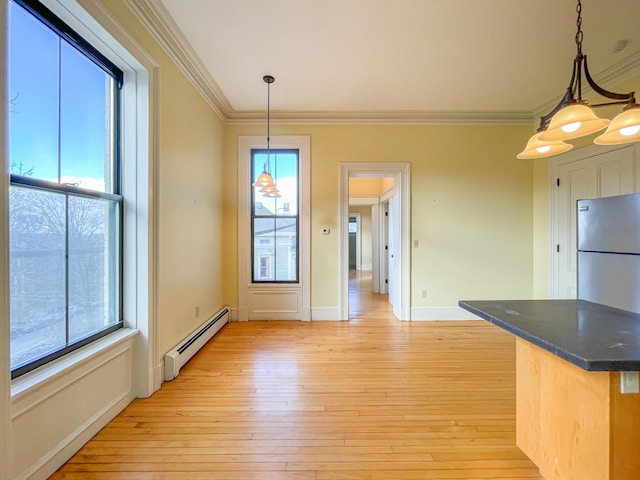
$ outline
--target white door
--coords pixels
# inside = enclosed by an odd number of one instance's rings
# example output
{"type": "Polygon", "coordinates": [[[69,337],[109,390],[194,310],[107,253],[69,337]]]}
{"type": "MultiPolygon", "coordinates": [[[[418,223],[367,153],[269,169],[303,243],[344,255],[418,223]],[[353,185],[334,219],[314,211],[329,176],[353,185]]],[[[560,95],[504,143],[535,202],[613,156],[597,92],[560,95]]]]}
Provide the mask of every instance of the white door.
{"type": "Polygon", "coordinates": [[[580,199],[596,198],[636,192],[638,188],[636,177],[637,168],[634,158],[634,147],[630,146],[612,151],[580,159],[557,167],[556,199],[554,216],[557,223],[556,227],[555,255],[557,279],[553,294],[555,298],[577,298],[577,243],[576,202],[580,199]]]}
{"type": "Polygon", "coordinates": [[[393,195],[389,200],[388,228],[389,236],[388,242],[389,248],[388,263],[389,267],[388,274],[389,284],[388,288],[389,294],[389,302],[393,308],[393,312],[396,317],[400,318],[399,305],[400,269],[400,234],[398,222],[399,216],[399,203],[393,195]]]}
{"type": "Polygon", "coordinates": [[[389,203],[388,201],[381,204],[380,215],[380,260],[380,294],[389,294],[388,284],[389,280],[388,269],[389,261],[388,263],[389,241],[389,224],[388,220],[389,210],[389,203]]]}

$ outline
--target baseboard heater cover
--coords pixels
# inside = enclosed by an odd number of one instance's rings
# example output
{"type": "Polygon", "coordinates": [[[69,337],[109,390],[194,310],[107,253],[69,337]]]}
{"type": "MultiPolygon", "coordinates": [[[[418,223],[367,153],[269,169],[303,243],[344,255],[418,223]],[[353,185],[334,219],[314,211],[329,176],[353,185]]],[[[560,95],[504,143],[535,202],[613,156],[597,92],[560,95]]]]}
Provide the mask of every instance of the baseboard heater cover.
{"type": "Polygon", "coordinates": [[[181,368],[225,325],[230,321],[230,307],[224,307],[200,326],[192,333],[175,347],[164,355],[164,377],[165,381],[171,381],[177,377],[181,368]]]}

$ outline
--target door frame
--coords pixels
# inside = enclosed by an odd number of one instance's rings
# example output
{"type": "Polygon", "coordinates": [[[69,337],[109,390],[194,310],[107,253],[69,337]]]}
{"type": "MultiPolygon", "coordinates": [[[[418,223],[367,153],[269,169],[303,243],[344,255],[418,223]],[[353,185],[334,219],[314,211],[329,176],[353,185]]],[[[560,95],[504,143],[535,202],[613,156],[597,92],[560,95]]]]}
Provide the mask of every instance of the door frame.
{"type": "Polygon", "coordinates": [[[348,235],[349,203],[349,177],[394,177],[394,196],[399,203],[398,234],[399,241],[398,250],[399,283],[398,288],[398,302],[393,307],[393,312],[395,316],[404,321],[411,321],[410,294],[411,267],[410,250],[411,235],[410,230],[411,209],[410,200],[410,163],[340,163],[340,192],[339,207],[340,213],[339,217],[340,245],[339,311],[341,320],[348,320],[349,316],[348,282],[348,235]]]}

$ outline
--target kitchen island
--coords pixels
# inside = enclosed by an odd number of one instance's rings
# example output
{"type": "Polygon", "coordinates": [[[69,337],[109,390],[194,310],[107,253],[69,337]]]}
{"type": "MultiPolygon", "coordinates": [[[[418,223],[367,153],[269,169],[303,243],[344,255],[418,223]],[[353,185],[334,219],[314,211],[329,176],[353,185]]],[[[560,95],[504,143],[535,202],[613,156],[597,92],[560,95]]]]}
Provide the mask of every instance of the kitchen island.
{"type": "Polygon", "coordinates": [[[516,438],[518,446],[537,465],[546,480],[637,480],[640,476],[640,393],[621,394],[621,372],[640,372],[640,315],[630,312],[582,300],[509,300],[505,301],[460,301],[461,307],[516,335],[516,438]]]}

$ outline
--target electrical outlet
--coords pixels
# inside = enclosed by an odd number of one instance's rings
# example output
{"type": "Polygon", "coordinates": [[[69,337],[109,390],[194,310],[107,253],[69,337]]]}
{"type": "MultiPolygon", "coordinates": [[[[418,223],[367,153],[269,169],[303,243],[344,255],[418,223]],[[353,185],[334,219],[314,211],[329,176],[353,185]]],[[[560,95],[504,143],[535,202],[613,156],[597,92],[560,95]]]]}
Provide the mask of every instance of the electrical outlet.
{"type": "Polygon", "coordinates": [[[419,240],[414,240],[414,248],[418,248],[419,246],[419,240]]]}
{"type": "Polygon", "coordinates": [[[624,394],[636,393],[640,393],[640,383],[639,372],[635,371],[622,371],[621,374],[620,384],[621,388],[621,393],[624,394]]]}
{"type": "Polygon", "coordinates": [[[200,314],[200,308],[199,306],[195,306],[195,317],[198,318],[200,314]]]}
{"type": "Polygon", "coordinates": [[[422,298],[427,298],[427,290],[422,290],[422,298]]]}

